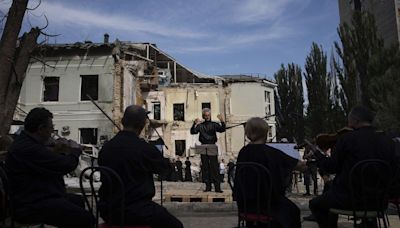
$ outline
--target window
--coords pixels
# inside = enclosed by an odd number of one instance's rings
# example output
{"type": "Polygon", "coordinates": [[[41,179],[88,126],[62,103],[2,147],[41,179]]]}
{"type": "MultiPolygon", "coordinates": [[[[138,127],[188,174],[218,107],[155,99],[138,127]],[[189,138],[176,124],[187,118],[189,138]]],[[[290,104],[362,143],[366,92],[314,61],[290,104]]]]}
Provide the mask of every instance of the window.
{"type": "Polygon", "coordinates": [[[59,77],[46,77],[43,79],[44,87],[43,96],[43,100],[44,102],[53,101],[58,101],[59,99],[59,77]]]}
{"type": "Polygon", "coordinates": [[[175,140],[175,155],[179,156],[183,156],[185,155],[186,145],[186,141],[184,140],[175,140]]]}
{"type": "Polygon", "coordinates": [[[174,121],[184,121],[184,104],[173,104],[173,111],[174,121]]]}
{"type": "Polygon", "coordinates": [[[202,110],[205,108],[211,109],[211,103],[207,102],[209,103],[202,103],[202,110]]]}
{"type": "Polygon", "coordinates": [[[271,92],[269,91],[264,91],[264,96],[266,105],[265,110],[266,115],[271,115],[271,92]]]}
{"type": "Polygon", "coordinates": [[[265,100],[266,103],[270,103],[271,101],[270,97],[271,93],[269,91],[265,91],[264,95],[265,99],[265,100]]]}
{"type": "Polygon", "coordinates": [[[156,120],[161,120],[161,110],[160,103],[154,103],[153,106],[153,119],[156,120]]]}
{"type": "Polygon", "coordinates": [[[98,100],[98,75],[81,75],[81,101],[91,100],[86,96],[88,95],[94,100],[98,100]]]}
{"type": "Polygon", "coordinates": [[[272,137],[272,126],[268,126],[268,138],[271,139],[272,139],[273,135],[272,137]]]}
{"type": "Polygon", "coordinates": [[[80,143],[83,144],[89,144],[96,145],[97,143],[97,135],[98,133],[97,128],[81,128],[79,129],[80,133],[80,143]]]}
{"type": "Polygon", "coordinates": [[[265,108],[265,114],[267,115],[271,115],[271,108],[270,104],[267,104],[265,108]]]}

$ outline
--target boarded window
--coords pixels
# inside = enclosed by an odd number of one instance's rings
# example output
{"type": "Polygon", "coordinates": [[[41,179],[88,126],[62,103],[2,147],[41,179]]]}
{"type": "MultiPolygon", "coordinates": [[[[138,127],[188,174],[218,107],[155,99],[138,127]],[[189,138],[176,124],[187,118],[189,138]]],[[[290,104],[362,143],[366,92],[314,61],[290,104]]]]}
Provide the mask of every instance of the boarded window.
{"type": "Polygon", "coordinates": [[[43,80],[44,84],[43,99],[44,102],[53,101],[58,101],[59,99],[59,77],[45,77],[43,80]]]}
{"type": "Polygon", "coordinates": [[[174,121],[184,121],[184,104],[173,104],[173,109],[174,121]]]}
{"type": "Polygon", "coordinates": [[[154,103],[153,106],[153,116],[154,120],[161,120],[161,108],[160,103],[154,103]]]}
{"type": "Polygon", "coordinates": [[[211,103],[209,102],[205,102],[207,103],[202,103],[202,110],[205,108],[211,109],[211,103]]]}
{"type": "Polygon", "coordinates": [[[183,156],[185,155],[186,145],[186,141],[184,140],[175,140],[175,155],[178,156],[183,156]]]}
{"type": "Polygon", "coordinates": [[[80,133],[80,143],[83,144],[88,144],[97,145],[97,136],[98,132],[97,128],[81,128],[79,129],[80,133]]]}
{"type": "Polygon", "coordinates": [[[86,96],[88,95],[94,100],[98,100],[98,75],[81,75],[81,101],[91,100],[86,96]]]}

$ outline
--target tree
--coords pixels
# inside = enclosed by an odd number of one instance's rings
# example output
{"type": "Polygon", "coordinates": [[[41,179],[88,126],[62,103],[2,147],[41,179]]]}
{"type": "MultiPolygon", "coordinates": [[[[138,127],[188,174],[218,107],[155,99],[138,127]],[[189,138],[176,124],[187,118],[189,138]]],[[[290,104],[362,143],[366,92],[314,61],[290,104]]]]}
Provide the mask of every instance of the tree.
{"type": "Polygon", "coordinates": [[[344,107],[347,113],[348,113],[353,106],[357,104],[362,104],[371,108],[371,95],[368,87],[374,75],[371,71],[370,63],[372,56],[381,54],[383,50],[383,41],[377,35],[377,29],[375,25],[375,21],[373,16],[367,12],[363,12],[356,10],[353,14],[351,25],[345,23],[338,28],[338,33],[341,41],[341,45],[337,42],[335,42],[336,51],[341,60],[337,65],[337,69],[340,73],[338,74],[341,86],[344,92],[344,107]]]}
{"type": "Polygon", "coordinates": [[[393,131],[400,132],[400,89],[400,53],[398,47],[395,47],[386,49],[382,56],[374,56],[371,66],[371,71],[374,71],[376,75],[373,78],[369,86],[370,93],[374,95],[371,98],[371,103],[373,108],[376,112],[376,125],[380,128],[386,131],[393,131]]]}
{"type": "Polygon", "coordinates": [[[31,54],[37,45],[37,39],[41,33],[41,29],[37,27],[33,28],[28,32],[24,33],[20,38],[18,36],[20,32],[24,16],[27,9],[28,0],[13,0],[11,7],[10,7],[0,43],[0,123],[0,135],[4,135],[8,133],[11,125],[13,116],[17,103],[24,78],[31,54]]]}
{"type": "Polygon", "coordinates": [[[330,98],[331,90],[331,81],[328,76],[327,67],[327,57],[323,50],[316,43],[312,43],[311,50],[309,54],[306,58],[305,71],[304,75],[308,94],[308,99],[309,103],[307,107],[306,128],[306,132],[309,137],[315,137],[318,133],[330,131],[329,123],[326,118],[329,116],[331,108],[332,107],[330,98]]]}
{"type": "Polygon", "coordinates": [[[275,95],[276,109],[278,114],[277,118],[279,123],[277,131],[277,139],[286,138],[291,142],[302,142],[304,139],[304,117],[303,113],[304,105],[304,100],[301,68],[293,63],[288,64],[287,68],[282,64],[280,69],[274,76],[277,83],[277,92],[275,95]]]}

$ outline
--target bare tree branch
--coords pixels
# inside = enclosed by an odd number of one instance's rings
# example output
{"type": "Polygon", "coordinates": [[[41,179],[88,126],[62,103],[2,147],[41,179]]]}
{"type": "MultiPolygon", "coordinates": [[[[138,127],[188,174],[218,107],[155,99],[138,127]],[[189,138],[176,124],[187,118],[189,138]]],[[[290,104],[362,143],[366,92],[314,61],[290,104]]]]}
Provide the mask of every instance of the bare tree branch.
{"type": "Polygon", "coordinates": [[[39,1],[38,5],[33,8],[28,8],[27,6],[26,10],[31,11],[36,10],[41,4],[41,0],[39,0],[39,1]]]}
{"type": "Polygon", "coordinates": [[[56,37],[62,35],[60,34],[48,34],[42,31],[40,31],[41,34],[48,37],[56,37]]]}
{"type": "Polygon", "coordinates": [[[32,56],[30,57],[40,62],[44,65],[51,68],[55,69],[57,68],[53,66],[46,63],[44,60],[34,56],[32,56]]]}

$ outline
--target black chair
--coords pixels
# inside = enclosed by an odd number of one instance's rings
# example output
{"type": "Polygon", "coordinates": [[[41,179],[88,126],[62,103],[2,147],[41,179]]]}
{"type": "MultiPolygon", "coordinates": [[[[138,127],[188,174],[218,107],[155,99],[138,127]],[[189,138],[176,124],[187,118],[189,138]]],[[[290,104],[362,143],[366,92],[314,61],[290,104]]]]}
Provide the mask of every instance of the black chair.
{"type": "Polygon", "coordinates": [[[400,220],[400,166],[398,163],[396,169],[389,188],[388,198],[388,202],[392,204],[396,207],[399,218],[400,220]]]}
{"type": "Polygon", "coordinates": [[[119,175],[113,170],[107,167],[101,166],[97,167],[88,167],[81,171],[79,180],[81,192],[85,200],[85,202],[90,212],[95,216],[96,222],[95,228],[118,228],[116,227],[125,228],[150,228],[150,226],[144,225],[124,225],[125,209],[124,211],[125,201],[124,185],[119,175]],[[103,182],[112,183],[107,185],[107,189],[101,189],[105,193],[107,205],[100,205],[99,202],[100,200],[98,192],[94,185],[94,173],[100,172],[101,176],[101,181],[103,182]],[[100,211],[100,207],[107,208],[107,217],[102,219],[108,222],[99,224],[100,211]],[[85,188],[83,184],[85,177],[88,178],[90,187],[88,192],[85,188]],[[113,216],[111,216],[117,212],[119,216],[118,221],[113,221],[113,216]]]}
{"type": "Polygon", "coordinates": [[[9,183],[7,175],[3,167],[4,164],[1,164],[0,167],[0,220],[2,224],[1,228],[2,227],[7,227],[7,222],[8,220],[11,228],[15,227],[14,226],[14,223],[17,222],[19,226],[27,227],[34,226],[42,228],[44,227],[44,224],[40,224],[34,223],[31,224],[23,223],[16,221],[15,220],[13,214],[13,209],[11,200],[10,195],[9,183]]]}
{"type": "Polygon", "coordinates": [[[387,217],[384,215],[387,207],[387,198],[388,188],[391,181],[391,169],[388,163],[384,161],[376,159],[370,159],[357,162],[350,171],[349,178],[349,185],[351,193],[351,201],[352,208],[348,210],[333,208],[329,209],[331,213],[352,216],[355,228],[357,225],[357,221],[361,219],[366,226],[368,220],[374,220],[378,222],[379,227],[381,227],[381,219],[383,220],[383,224],[385,228],[387,227],[387,217]]]}
{"type": "MultiPolygon", "coordinates": [[[[245,227],[251,225],[256,227],[260,225],[269,227],[270,223],[273,219],[270,215],[271,207],[272,182],[269,170],[264,166],[258,163],[252,162],[238,162],[230,172],[235,171],[235,177],[233,181],[230,177],[228,182],[232,190],[234,200],[236,200],[238,208],[238,227],[245,227]]],[[[232,175],[228,172],[228,176],[232,175]]]]}
{"type": "Polygon", "coordinates": [[[2,225],[2,227],[6,227],[6,221],[10,216],[10,202],[8,186],[8,179],[6,173],[2,167],[0,165],[0,218],[2,225]]]}

